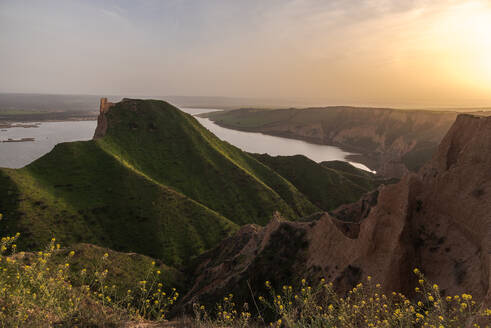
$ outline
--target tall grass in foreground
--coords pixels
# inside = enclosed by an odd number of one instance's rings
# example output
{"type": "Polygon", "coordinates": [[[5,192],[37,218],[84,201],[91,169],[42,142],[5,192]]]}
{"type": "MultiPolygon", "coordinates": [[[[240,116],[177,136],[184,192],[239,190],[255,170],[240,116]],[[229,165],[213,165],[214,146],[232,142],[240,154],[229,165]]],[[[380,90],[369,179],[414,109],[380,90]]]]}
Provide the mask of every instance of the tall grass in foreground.
{"type": "MultiPolygon", "coordinates": [[[[53,326],[70,327],[119,326],[129,322],[149,320],[155,322],[165,321],[168,310],[176,301],[179,295],[173,288],[165,292],[158,278],[161,272],[152,264],[148,270],[147,279],[137,282],[138,288],[124,291],[106,284],[108,253],[102,256],[94,272],[88,273],[86,269],[81,269],[78,273],[76,286],[72,285],[69,275],[71,257],[75,255],[72,250],[62,261],[53,261],[60,248],[53,238],[45,250],[34,253],[17,252],[16,242],[18,235],[9,237],[3,237],[0,242],[0,327],[49,327],[53,326]]],[[[356,286],[344,298],[335,293],[332,284],[322,280],[312,287],[303,279],[297,288],[287,285],[276,291],[266,282],[269,295],[260,296],[252,305],[236,303],[232,294],[226,295],[214,309],[207,310],[203,305],[194,304],[194,315],[189,325],[196,327],[248,327],[253,326],[298,327],[479,327],[477,322],[490,321],[491,309],[483,309],[467,294],[442,297],[437,285],[430,284],[419,270],[415,269],[420,285],[415,289],[418,297],[412,301],[399,293],[383,294],[380,284],[373,283],[370,277],[356,286]],[[273,318],[266,322],[264,313],[273,318]]]]}
{"type": "MultiPolygon", "coordinates": [[[[479,323],[490,321],[491,309],[484,309],[473,300],[471,295],[466,294],[442,297],[438,285],[429,283],[418,269],[414,269],[414,273],[419,277],[419,287],[414,288],[418,297],[413,301],[400,293],[393,292],[389,295],[384,294],[380,284],[372,283],[372,279],[369,275],[365,282],[359,282],[345,297],[341,297],[334,291],[332,283],[328,283],[323,279],[315,286],[309,286],[306,280],[301,281],[300,287],[284,286],[278,291],[274,290],[269,281],[264,282],[270,293],[267,297],[260,296],[256,305],[259,312],[271,311],[277,317],[274,321],[267,323],[259,317],[254,322],[273,327],[426,327],[442,328],[447,327],[480,327],[479,323]]],[[[233,295],[228,295],[217,307],[218,314],[213,320],[203,306],[195,305],[195,321],[205,327],[247,327],[250,323],[250,312],[239,312],[233,300],[233,295]]]]}
{"type": "Polygon", "coordinates": [[[123,322],[149,320],[156,321],[163,321],[168,308],[176,301],[179,295],[175,289],[166,292],[158,281],[160,272],[155,266],[155,261],[148,269],[146,279],[138,282],[135,290],[122,290],[114,285],[107,285],[107,276],[110,269],[107,265],[109,254],[103,254],[92,273],[82,268],[77,274],[77,285],[73,286],[70,278],[70,259],[75,255],[74,251],[69,252],[63,262],[54,258],[61,250],[54,237],[45,249],[36,253],[17,252],[15,244],[20,234],[14,236],[4,237],[0,240],[0,327],[44,327],[59,326],[64,327],[83,326],[115,326],[123,322]]]}

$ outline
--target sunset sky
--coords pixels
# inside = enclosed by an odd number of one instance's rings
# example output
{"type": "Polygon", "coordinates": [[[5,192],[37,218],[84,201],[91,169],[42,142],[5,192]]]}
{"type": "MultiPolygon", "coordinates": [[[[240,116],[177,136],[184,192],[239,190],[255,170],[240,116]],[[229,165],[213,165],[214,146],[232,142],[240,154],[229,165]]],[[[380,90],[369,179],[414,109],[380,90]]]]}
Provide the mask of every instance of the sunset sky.
{"type": "Polygon", "coordinates": [[[491,106],[491,1],[387,0],[365,1],[343,0],[212,0],[206,1],[184,0],[158,0],[124,1],[78,0],[42,1],[0,0],[0,92],[70,93],[77,94],[222,96],[289,99],[303,99],[328,105],[341,104],[422,107],[491,106]]]}

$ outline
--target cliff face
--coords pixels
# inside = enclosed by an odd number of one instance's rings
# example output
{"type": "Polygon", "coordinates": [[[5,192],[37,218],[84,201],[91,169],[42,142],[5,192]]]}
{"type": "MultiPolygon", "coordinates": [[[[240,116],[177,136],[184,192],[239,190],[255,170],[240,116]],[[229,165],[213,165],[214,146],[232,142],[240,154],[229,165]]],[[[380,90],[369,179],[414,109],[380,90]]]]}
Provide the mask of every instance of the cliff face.
{"type": "Polygon", "coordinates": [[[322,108],[267,110],[240,109],[240,110],[211,113],[206,115],[218,124],[230,128],[258,132],[337,146],[360,155],[351,157],[362,162],[385,177],[394,177],[399,178],[409,171],[415,171],[430,159],[437,146],[457,116],[457,112],[440,112],[420,110],[410,111],[378,108],[332,107],[322,108]]]}
{"type": "Polygon", "coordinates": [[[94,135],[93,139],[97,139],[102,137],[106,134],[108,126],[108,124],[106,114],[109,110],[110,108],[114,106],[114,103],[110,102],[107,101],[107,98],[101,98],[100,101],[100,112],[98,118],[98,122],[94,135]]]}
{"type": "Polygon", "coordinates": [[[212,251],[201,256],[193,272],[198,278],[193,287],[183,300],[185,304],[197,299],[213,299],[218,295],[230,292],[245,294],[245,282],[249,280],[252,286],[261,286],[266,279],[280,285],[301,277],[316,279],[322,277],[335,282],[341,292],[349,288],[364,276],[371,275],[375,281],[382,282],[387,291],[396,290],[411,295],[416,283],[412,268],[419,267],[429,279],[438,283],[443,294],[471,293],[475,299],[490,302],[491,216],[491,118],[460,115],[441,143],[432,160],[417,174],[408,173],[398,184],[379,187],[378,199],[374,200],[373,196],[333,213],[338,219],[326,213],[317,221],[300,223],[284,222],[276,218],[266,227],[247,226],[212,251]],[[343,221],[348,217],[352,222],[343,221]]]}
{"type": "Polygon", "coordinates": [[[442,141],[438,150],[432,161],[422,169],[413,188],[414,197],[413,206],[416,205],[420,210],[413,214],[413,226],[418,225],[445,238],[439,248],[433,245],[425,245],[418,251],[421,263],[431,277],[445,276],[446,271],[453,273],[447,280],[449,290],[453,284],[472,291],[477,295],[487,295],[487,301],[490,302],[491,228],[491,117],[476,117],[468,115],[460,115],[448,133],[442,141]]]}

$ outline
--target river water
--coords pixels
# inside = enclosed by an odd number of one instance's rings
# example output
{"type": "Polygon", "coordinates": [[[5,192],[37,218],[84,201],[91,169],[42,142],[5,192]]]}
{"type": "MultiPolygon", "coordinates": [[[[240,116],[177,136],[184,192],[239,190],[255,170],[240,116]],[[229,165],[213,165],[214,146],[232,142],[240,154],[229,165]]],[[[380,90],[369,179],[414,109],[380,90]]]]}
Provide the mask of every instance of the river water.
{"type": "MultiPolygon", "coordinates": [[[[338,160],[343,161],[347,161],[346,156],[353,154],[344,151],[337,147],[325,145],[314,144],[299,140],[267,135],[261,133],[237,131],[219,126],[207,118],[195,117],[200,123],[218,137],[243,150],[252,153],[266,153],[273,156],[288,156],[300,154],[305,156],[317,162],[338,160]]],[[[216,111],[216,109],[194,108],[180,108],[185,112],[194,115],[216,111]]],[[[349,162],[354,166],[364,170],[371,171],[368,167],[360,163],[349,162]]]]}
{"type": "MultiPolygon", "coordinates": [[[[55,145],[59,143],[72,141],[85,140],[90,140],[94,133],[97,123],[96,121],[67,121],[65,122],[48,122],[36,123],[37,127],[13,127],[5,129],[0,128],[0,167],[19,168],[24,166],[52,150],[55,145]],[[9,139],[18,140],[24,138],[34,138],[34,141],[16,142],[1,142],[9,139]]],[[[32,125],[32,123],[22,123],[22,125],[32,125]]]]}
{"type": "MultiPolygon", "coordinates": [[[[5,129],[0,129],[0,167],[19,168],[24,166],[52,150],[57,143],[81,140],[90,140],[94,133],[97,123],[96,121],[67,121],[65,122],[50,122],[38,123],[36,127],[13,127],[5,129]],[[34,138],[34,141],[14,142],[1,142],[10,139],[18,140],[24,138],[34,138]]],[[[195,117],[200,123],[218,137],[243,150],[253,153],[266,153],[274,156],[279,155],[292,155],[301,154],[317,162],[335,160],[345,161],[348,153],[336,147],[325,145],[312,144],[304,141],[273,136],[257,133],[238,131],[221,127],[206,118],[195,117]]],[[[184,112],[194,115],[213,111],[217,109],[187,108],[181,108],[184,112]]],[[[357,167],[368,170],[363,164],[350,163],[357,167]]]]}

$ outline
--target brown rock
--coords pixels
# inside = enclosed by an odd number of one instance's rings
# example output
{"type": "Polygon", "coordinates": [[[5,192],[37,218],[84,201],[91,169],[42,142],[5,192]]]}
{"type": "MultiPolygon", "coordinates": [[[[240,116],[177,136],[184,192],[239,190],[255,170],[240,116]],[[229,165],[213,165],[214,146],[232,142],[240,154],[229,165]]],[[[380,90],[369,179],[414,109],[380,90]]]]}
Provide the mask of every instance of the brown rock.
{"type": "Polygon", "coordinates": [[[257,287],[264,283],[265,278],[282,285],[300,277],[315,279],[322,277],[335,282],[340,292],[345,291],[364,277],[370,275],[388,291],[400,291],[410,296],[416,283],[416,278],[412,271],[416,266],[432,281],[438,283],[444,295],[471,293],[476,300],[490,304],[491,222],[491,117],[479,117],[468,115],[460,115],[441,143],[433,159],[417,174],[407,173],[399,183],[380,187],[377,199],[343,207],[333,212],[337,219],[326,213],[319,220],[311,222],[283,222],[276,217],[267,227],[247,226],[213,250],[201,256],[194,271],[197,278],[193,287],[183,299],[183,304],[190,304],[196,300],[213,299],[231,291],[244,294],[246,281],[257,287]]]}
{"type": "Polygon", "coordinates": [[[106,133],[108,126],[108,124],[106,114],[109,110],[109,109],[115,105],[114,103],[110,102],[107,101],[107,98],[101,98],[100,101],[100,112],[98,118],[98,122],[94,135],[93,139],[97,139],[103,137],[106,133]]]}

